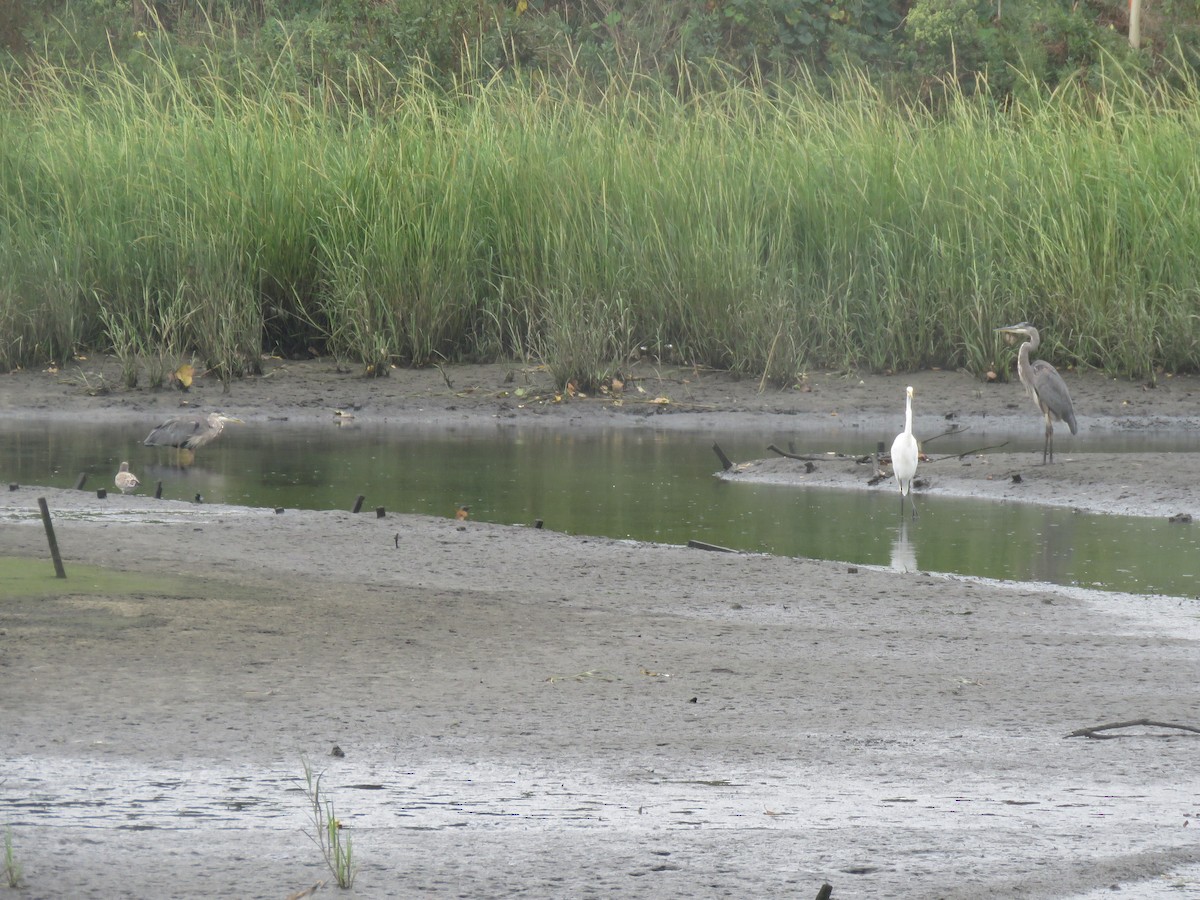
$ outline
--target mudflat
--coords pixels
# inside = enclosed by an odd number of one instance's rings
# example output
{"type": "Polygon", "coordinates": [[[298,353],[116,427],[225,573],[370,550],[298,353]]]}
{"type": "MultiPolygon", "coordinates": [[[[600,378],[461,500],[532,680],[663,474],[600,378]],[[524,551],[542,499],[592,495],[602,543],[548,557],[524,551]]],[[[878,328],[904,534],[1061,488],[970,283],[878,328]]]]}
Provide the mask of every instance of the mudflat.
{"type": "MultiPolygon", "coordinates": [[[[312,840],[301,761],[318,771],[359,863],[354,897],[814,897],[825,882],[837,897],[969,898],[1200,895],[1197,734],[1153,725],[1111,729],[1109,740],[1066,736],[1079,729],[1140,719],[1199,727],[1200,606],[1194,598],[1133,597],[591,538],[447,518],[239,508],[19,486],[0,505],[0,555],[50,569],[36,499],[47,496],[69,572],[66,581],[0,589],[1,826],[9,825],[26,897],[288,897],[325,881],[320,894],[337,892],[312,840]],[[97,587],[93,566],[118,573],[97,587]]],[[[679,366],[634,365],[616,392],[563,398],[536,366],[453,366],[364,380],[326,361],[267,362],[264,375],[221,385],[201,378],[189,393],[117,388],[112,361],[95,360],[60,371],[0,375],[0,427],[19,416],[149,419],[185,408],[231,412],[249,421],[337,415],[397,425],[516,419],[555,428],[724,428],[773,421],[800,433],[837,427],[892,434],[902,425],[904,385],[915,385],[919,437],[952,423],[1028,429],[1036,438],[1042,426],[1022,388],[943,371],[891,377],[820,373],[783,388],[679,366]]],[[[1040,466],[1040,451],[922,462],[928,490],[1146,515],[1200,514],[1196,454],[1089,454],[1089,435],[1200,429],[1195,378],[1161,378],[1156,386],[1065,372],[1082,426],[1073,439],[1059,425],[1054,466],[1040,466]]],[[[862,467],[775,460],[745,464],[730,475],[865,488],[862,467]]]]}

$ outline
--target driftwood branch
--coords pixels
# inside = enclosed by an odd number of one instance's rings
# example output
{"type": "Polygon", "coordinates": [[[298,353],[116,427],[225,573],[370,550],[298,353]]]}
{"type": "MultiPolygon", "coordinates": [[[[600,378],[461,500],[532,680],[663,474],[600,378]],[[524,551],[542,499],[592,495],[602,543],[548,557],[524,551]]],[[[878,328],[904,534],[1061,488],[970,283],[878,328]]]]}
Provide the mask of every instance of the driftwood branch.
{"type": "Polygon", "coordinates": [[[971,449],[957,453],[949,454],[931,459],[930,461],[934,462],[947,459],[959,458],[960,459],[968,455],[980,453],[1001,448],[1007,445],[1009,441],[1005,441],[1000,444],[971,449]]]}
{"type": "Polygon", "coordinates": [[[773,444],[767,447],[768,450],[786,458],[803,461],[817,462],[830,459],[831,457],[824,455],[813,456],[807,455],[802,455],[786,451],[773,444]]]}
{"type": "Polygon", "coordinates": [[[718,443],[714,442],[712,446],[713,451],[718,457],[724,470],[730,469],[733,465],[732,461],[727,456],[720,447],[718,443]]]}
{"type": "MultiPolygon", "coordinates": [[[[1200,728],[1179,724],[1169,723],[1144,718],[1133,720],[1125,721],[1078,729],[1064,736],[1067,737],[1087,737],[1095,739],[1111,739],[1130,735],[1117,735],[1102,734],[1098,732],[1140,726],[1158,728],[1176,729],[1195,734],[1200,734],[1200,728]]],[[[1160,737],[1170,735],[1154,735],[1160,737]]]]}
{"type": "Polygon", "coordinates": [[[970,430],[970,426],[962,426],[955,424],[947,430],[930,438],[921,439],[921,444],[925,445],[946,436],[964,433],[965,431],[970,430]]]}
{"type": "Polygon", "coordinates": [[[729,553],[738,553],[739,551],[729,548],[697,540],[692,539],[687,542],[687,547],[696,549],[714,552],[729,553]]]}

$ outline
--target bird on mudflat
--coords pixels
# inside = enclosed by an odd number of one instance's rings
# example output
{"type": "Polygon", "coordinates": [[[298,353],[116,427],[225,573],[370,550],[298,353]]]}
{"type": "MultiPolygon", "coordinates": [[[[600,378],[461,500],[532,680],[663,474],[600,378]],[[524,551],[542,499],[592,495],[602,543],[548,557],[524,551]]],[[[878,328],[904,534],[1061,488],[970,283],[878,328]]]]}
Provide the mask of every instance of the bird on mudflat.
{"type": "Polygon", "coordinates": [[[143,442],[148,446],[166,446],[194,450],[213,441],[221,434],[226,423],[242,423],[241,419],[215,412],[207,415],[188,415],[172,418],[154,428],[143,442]]]}
{"type": "Polygon", "coordinates": [[[116,487],[124,494],[131,490],[135,489],[140,483],[139,479],[129,470],[129,463],[124,461],[120,463],[119,470],[114,479],[116,487]]]}
{"type": "Polygon", "coordinates": [[[1026,321],[1015,325],[995,329],[1007,335],[1023,335],[1028,339],[1021,344],[1018,354],[1018,375],[1027,392],[1037,405],[1044,418],[1045,430],[1043,453],[1043,464],[1053,461],[1053,424],[1055,420],[1065,422],[1073,436],[1077,431],[1077,424],[1072,401],[1067,385],[1052,364],[1040,359],[1031,362],[1028,356],[1040,346],[1040,337],[1037,329],[1026,321]]]}
{"type": "Polygon", "coordinates": [[[919,453],[918,444],[912,429],[912,401],[915,393],[913,386],[907,386],[906,394],[905,429],[894,438],[891,450],[891,459],[893,472],[899,487],[900,495],[900,510],[902,518],[904,513],[904,498],[908,494],[912,510],[912,518],[916,519],[918,515],[915,498],[911,493],[912,482],[917,470],[919,453]]]}

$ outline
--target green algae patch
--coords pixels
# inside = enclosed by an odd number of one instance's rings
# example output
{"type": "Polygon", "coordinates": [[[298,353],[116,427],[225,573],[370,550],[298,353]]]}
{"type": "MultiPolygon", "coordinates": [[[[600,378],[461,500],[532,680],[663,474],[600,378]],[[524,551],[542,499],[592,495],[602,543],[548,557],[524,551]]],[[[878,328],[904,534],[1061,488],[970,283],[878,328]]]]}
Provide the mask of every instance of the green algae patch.
{"type": "Polygon", "coordinates": [[[172,597],[194,597],[202,586],[182,577],[143,574],[74,563],[66,565],[66,579],[56,578],[51,560],[19,557],[0,557],[0,601],[22,598],[57,597],[82,594],[115,598],[145,596],[172,597]]]}

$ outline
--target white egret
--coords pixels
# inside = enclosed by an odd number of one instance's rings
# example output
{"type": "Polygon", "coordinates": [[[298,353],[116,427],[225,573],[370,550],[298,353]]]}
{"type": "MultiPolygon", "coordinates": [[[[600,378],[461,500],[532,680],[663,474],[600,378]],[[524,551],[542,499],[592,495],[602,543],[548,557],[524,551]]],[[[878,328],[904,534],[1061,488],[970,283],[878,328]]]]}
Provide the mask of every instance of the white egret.
{"type": "Polygon", "coordinates": [[[915,496],[910,493],[913,479],[917,470],[919,453],[918,443],[913,434],[912,425],[913,418],[912,405],[914,390],[912,386],[907,386],[906,394],[905,430],[897,435],[892,444],[891,455],[892,468],[900,490],[900,510],[902,518],[904,513],[904,497],[909,494],[913,520],[918,517],[915,496]]]}

